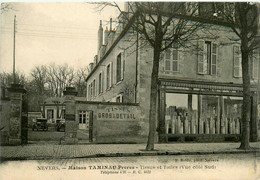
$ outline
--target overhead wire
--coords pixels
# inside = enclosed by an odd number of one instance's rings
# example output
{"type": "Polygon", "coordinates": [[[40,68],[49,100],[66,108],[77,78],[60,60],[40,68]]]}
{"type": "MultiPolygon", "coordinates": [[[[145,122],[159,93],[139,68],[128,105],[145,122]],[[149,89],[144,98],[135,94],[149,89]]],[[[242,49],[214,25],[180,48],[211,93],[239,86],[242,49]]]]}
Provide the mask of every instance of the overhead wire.
{"type": "MultiPolygon", "coordinates": [[[[78,29],[91,30],[95,30],[95,28],[83,27],[71,27],[57,26],[52,26],[42,25],[28,24],[17,23],[17,25],[22,26],[33,26],[46,27],[50,28],[51,27],[56,28],[71,29],[78,29]]],[[[7,24],[14,24],[12,23],[4,23],[7,24]]]]}
{"type": "MultiPolygon", "coordinates": [[[[88,33],[78,32],[68,32],[60,30],[56,31],[54,30],[36,29],[32,29],[20,28],[18,27],[22,25],[31,26],[36,26],[51,27],[55,27],[57,28],[59,26],[46,26],[40,25],[22,24],[17,24],[18,26],[16,29],[17,35],[27,36],[38,37],[60,38],[75,39],[82,39],[95,40],[97,39],[92,37],[96,35],[97,34],[91,33],[88,31],[93,31],[95,29],[84,28],[66,27],[60,27],[58,28],[77,29],[81,31],[84,29],[85,32],[85,30],[89,32],[88,33]]],[[[2,27],[1,30],[1,32],[6,33],[11,33],[13,28],[11,27],[2,27]]],[[[5,23],[8,24],[10,23],[5,23]]]]}

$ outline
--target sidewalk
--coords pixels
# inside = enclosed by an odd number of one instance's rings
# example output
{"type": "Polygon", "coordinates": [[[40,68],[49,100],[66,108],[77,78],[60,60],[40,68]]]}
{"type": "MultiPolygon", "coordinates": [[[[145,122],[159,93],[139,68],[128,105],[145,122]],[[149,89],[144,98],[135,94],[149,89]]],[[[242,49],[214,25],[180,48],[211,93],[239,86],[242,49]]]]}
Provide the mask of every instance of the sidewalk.
{"type": "Polygon", "coordinates": [[[237,149],[241,143],[189,143],[155,144],[155,151],[145,151],[145,144],[101,144],[67,145],[45,144],[31,144],[24,146],[0,146],[0,157],[2,161],[11,160],[32,160],[49,159],[80,158],[98,157],[133,156],[145,156],[168,155],[184,155],[207,154],[219,154],[242,153],[255,153],[260,156],[260,142],[253,143],[249,143],[253,150],[246,151],[237,149]]]}

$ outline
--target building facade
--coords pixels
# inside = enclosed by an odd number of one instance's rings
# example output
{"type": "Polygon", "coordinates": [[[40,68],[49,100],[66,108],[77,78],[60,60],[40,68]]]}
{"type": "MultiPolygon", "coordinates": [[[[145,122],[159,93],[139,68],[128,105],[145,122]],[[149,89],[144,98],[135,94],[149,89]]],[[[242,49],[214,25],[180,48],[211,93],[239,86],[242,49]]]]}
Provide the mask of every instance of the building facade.
{"type": "MultiPolygon", "coordinates": [[[[211,25],[211,29],[201,29],[195,34],[199,37],[195,40],[190,40],[185,47],[181,47],[173,46],[162,53],[159,69],[158,98],[157,106],[158,112],[157,129],[159,142],[176,141],[203,140],[207,139],[211,141],[238,140],[241,131],[242,103],[242,73],[240,47],[240,42],[234,43],[229,39],[235,38],[236,34],[230,28],[220,25],[211,25]]],[[[121,14],[118,19],[119,23],[115,30],[110,24],[110,30],[106,29],[103,33],[102,21],[100,24],[98,35],[99,37],[98,54],[90,65],[90,73],[86,79],[87,85],[87,101],[113,102],[132,103],[138,103],[144,116],[142,130],[148,136],[148,128],[150,105],[150,98],[151,78],[153,58],[153,50],[151,46],[140,39],[138,33],[134,31],[131,25],[132,18],[126,22],[123,19],[121,14]]],[[[259,69],[260,65],[258,56],[253,56],[250,59],[251,81],[251,134],[253,139],[257,139],[258,135],[257,131],[259,126],[257,90],[259,75],[259,69]]]]}
{"type": "Polygon", "coordinates": [[[40,105],[40,107],[43,119],[44,118],[48,120],[46,121],[50,124],[56,124],[57,120],[65,120],[65,106],[64,101],[65,101],[64,97],[59,98],[55,97],[50,97],[52,98],[47,98],[44,102],[44,103],[40,105]]]}

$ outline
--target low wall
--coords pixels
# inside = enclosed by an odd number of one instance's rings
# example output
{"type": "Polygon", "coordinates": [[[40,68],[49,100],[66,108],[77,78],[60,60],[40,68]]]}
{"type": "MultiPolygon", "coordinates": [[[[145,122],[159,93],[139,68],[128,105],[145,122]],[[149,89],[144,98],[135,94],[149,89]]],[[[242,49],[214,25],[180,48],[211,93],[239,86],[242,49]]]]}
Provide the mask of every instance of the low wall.
{"type": "Polygon", "coordinates": [[[142,143],[146,142],[147,138],[147,132],[145,132],[144,121],[138,104],[109,103],[105,102],[96,102],[80,101],[76,101],[75,108],[76,119],[78,122],[79,116],[79,111],[92,111],[93,115],[93,142],[100,143],[142,143]]]}
{"type": "Polygon", "coordinates": [[[1,145],[5,145],[8,144],[9,132],[9,127],[10,111],[11,105],[10,100],[6,99],[1,99],[0,108],[0,129],[1,127],[0,134],[0,143],[1,145]]]}

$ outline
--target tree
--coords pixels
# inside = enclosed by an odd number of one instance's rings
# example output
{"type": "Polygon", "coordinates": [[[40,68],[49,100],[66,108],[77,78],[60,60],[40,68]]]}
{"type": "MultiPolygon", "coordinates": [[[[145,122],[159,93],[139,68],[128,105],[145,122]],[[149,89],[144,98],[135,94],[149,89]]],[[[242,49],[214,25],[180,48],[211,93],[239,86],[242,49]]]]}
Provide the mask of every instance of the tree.
{"type": "MultiPolygon", "coordinates": [[[[196,31],[202,28],[203,23],[196,21],[190,21],[188,17],[194,16],[196,11],[197,11],[196,6],[190,8],[189,15],[186,15],[184,3],[180,3],[176,2],[172,3],[156,2],[132,2],[128,4],[129,12],[123,14],[125,18],[130,23],[134,17],[135,19],[132,25],[133,29],[140,34],[141,38],[148,42],[153,49],[153,61],[151,77],[150,100],[149,127],[149,132],[146,150],[153,150],[156,130],[157,114],[156,110],[158,89],[158,81],[159,63],[162,52],[168,49],[168,48],[184,46],[185,42],[187,42],[196,31]]],[[[119,6],[115,3],[99,3],[99,9],[103,10],[102,9],[107,6],[113,6],[121,11],[119,6]]],[[[163,131],[163,129],[159,129],[159,131],[163,131]]]]}
{"type": "MultiPolygon", "coordinates": [[[[4,72],[0,73],[0,80],[1,86],[2,86],[6,88],[10,87],[11,85],[12,83],[13,85],[13,74],[11,73],[4,72]]],[[[27,80],[25,76],[26,75],[20,72],[16,72],[15,75],[16,83],[25,86],[27,82],[27,80]]]]}
{"type": "Polygon", "coordinates": [[[43,95],[45,92],[45,86],[47,82],[47,70],[46,66],[40,65],[42,66],[38,66],[34,67],[34,68],[31,72],[32,82],[30,82],[34,85],[35,89],[35,92],[39,94],[39,95],[43,95]]]}
{"type": "Polygon", "coordinates": [[[258,26],[259,16],[258,12],[259,8],[257,5],[249,2],[237,2],[235,3],[230,3],[225,10],[220,11],[215,15],[219,16],[223,16],[225,20],[229,23],[229,26],[237,36],[240,41],[240,46],[242,57],[242,67],[243,89],[243,97],[242,120],[242,125],[241,144],[239,148],[244,150],[250,149],[249,143],[250,135],[250,109],[251,105],[250,76],[250,56],[253,56],[253,51],[259,49],[259,42],[260,44],[259,37],[258,26]]]}
{"type": "Polygon", "coordinates": [[[70,67],[66,64],[62,65],[58,65],[52,64],[47,67],[47,80],[48,88],[50,91],[51,96],[60,97],[63,95],[63,92],[67,86],[71,86],[73,85],[73,81],[75,77],[75,73],[73,68],[70,67]]]}
{"type": "Polygon", "coordinates": [[[85,78],[87,77],[88,71],[86,67],[85,67],[78,69],[76,72],[75,78],[74,81],[74,85],[76,88],[78,92],[78,96],[86,97],[86,85],[85,78]]]}

